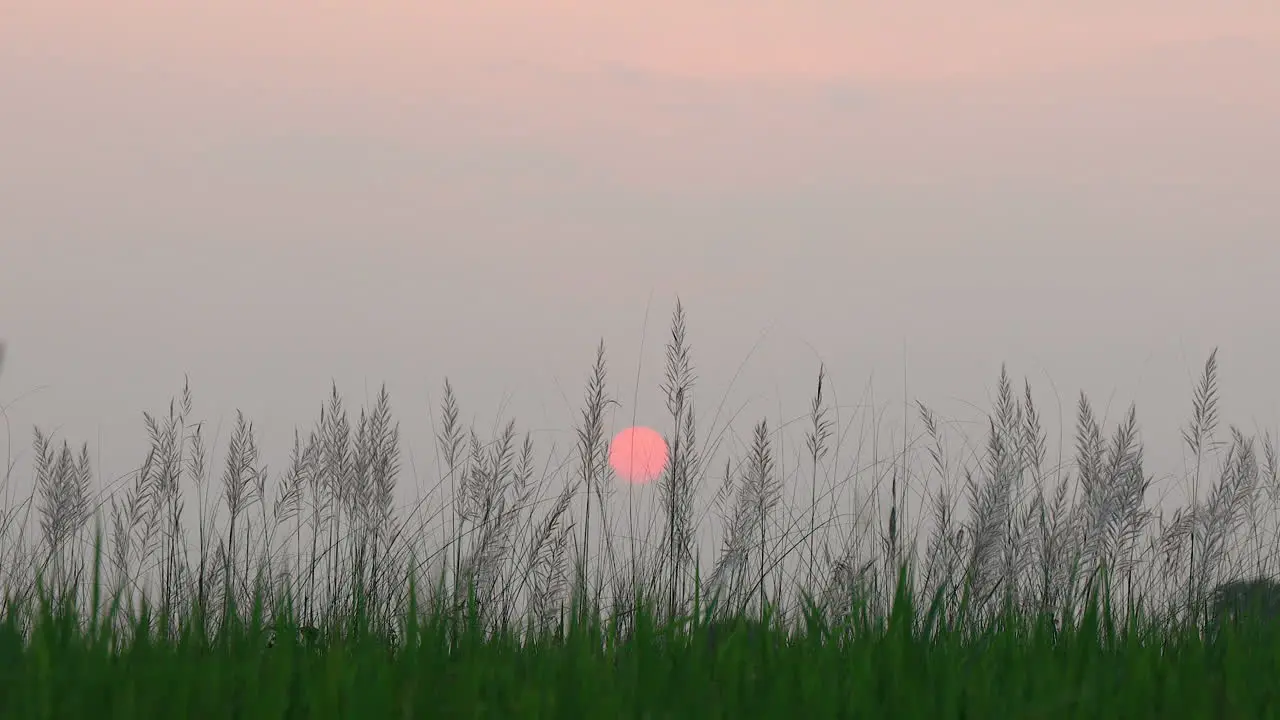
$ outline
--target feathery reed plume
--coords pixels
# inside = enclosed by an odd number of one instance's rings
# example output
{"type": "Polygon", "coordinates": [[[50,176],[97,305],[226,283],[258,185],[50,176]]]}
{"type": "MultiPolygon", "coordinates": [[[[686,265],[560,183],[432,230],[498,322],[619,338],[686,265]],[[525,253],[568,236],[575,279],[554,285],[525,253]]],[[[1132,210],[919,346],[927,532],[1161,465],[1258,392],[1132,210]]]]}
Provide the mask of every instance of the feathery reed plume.
{"type": "Polygon", "coordinates": [[[60,594],[67,591],[69,563],[71,559],[66,552],[67,543],[78,536],[88,518],[88,496],[91,473],[87,443],[82,447],[78,461],[65,440],[59,453],[51,449],[49,439],[36,427],[34,435],[35,470],[43,539],[47,554],[43,567],[52,569],[55,585],[60,594]]]}
{"type": "Polygon", "coordinates": [[[455,608],[461,603],[465,588],[461,587],[462,565],[462,546],[460,542],[465,524],[471,514],[467,503],[470,497],[467,486],[467,477],[462,468],[462,449],[464,434],[459,418],[459,408],[450,382],[446,379],[444,385],[444,394],[441,404],[441,429],[435,438],[444,461],[444,479],[450,483],[453,514],[452,540],[453,550],[453,564],[452,568],[453,586],[450,602],[455,608]]]}
{"type": "MultiPolygon", "coordinates": [[[[1205,452],[1216,447],[1214,436],[1218,418],[1217,347],[1208,356],[1199,383],[1194,390],[1192,419],[1182,436],[1194,458],[1191,494],[1191,513],[1198,515],[1200,506],[1200,484],[1205,452]]],[[[1199,528],[1193,523],[1191,527],[1188,570],[1187,599],[1188,611],[1197,613],[1202,600],[1199,592],[1202,588],[1201,580],[1203,573],[1197,574],[1197,554],[1200,550],[1198,544],[1201,539],[1198,535],[1199,528]]]]}
{"type": "Polygon", "coordinates": [[[586,389],[581,423],[576,430],[580,480],[584,489],[585,505],[583,529],[575,561],[575,569],[573,606],[578,612],[596,611],[600,605],[600,589],[593,595],[589,594],[587,571],[590,560],[591,515],[591,501],[594,494],[604,536],[608,536],[608,512],[605,499],[613,494],[613,486],[608,481],[608,447],[604,432],[604,411],[613,401],[607,396],[605,388],[607,380],[604,343],[602,339],[597,347],[596,357],[586,389]]]}
{"type": "Polygon", "coordinates": [[[746,610],[752,599],[751,594],[758,592],[759,611],[763,612],[768,603],[766,593],[767,570],[769,562],[767,542],[770,516],[780,501],[782,492],[781,481],[777,475],[767,420],[763,419],[754,427],[753,438],[741,483],[738,487],[733,512],[726,530],[726,537],[720,558],[712,572],[711,583],[713,588],[729,591],[726,599],[734,613],[746,610]],[[758,540],[758,577],[749,585],[745,584],[751,546],[753,540],[758,540]]]}
{"type": "Polygon", "coordinates": [[[805,442],[811,465],[811,484],[808,547],[809,563],[806,587],[812,587],[814,582],[817,532],[816,516],[817,506],[817,484],[819,464],[824,460],[829,450],[828,443],[831,433],[831,422],[827,416],[828,409],[824,399],[825,364],[820,364],[817,378],[816,389],[811,402],[809,416],[811,425],[806,432],[805,442]]]}
{"type": "Polygon", "coordinates": [[[692,560],[693,546],[693,501],[695,478],[698,474],[695,427],[692,392],[695,381],[690,349],[686,341],[685,315],[682,303],[677,299],[671,327],[671,338],[666,347],[666,368],[664,381],[660,388],[666,398],[666,407],[672,418],[673,430],[669,440],[670,458],[659,484],[661,504],[666,521],[663,543],[665,550],[661,557],[667,568],[666,580],[667,584],[666,611],[668,618],[674,618],[684,610],[678,606],[685,593],[688,567],[692,560]]]}

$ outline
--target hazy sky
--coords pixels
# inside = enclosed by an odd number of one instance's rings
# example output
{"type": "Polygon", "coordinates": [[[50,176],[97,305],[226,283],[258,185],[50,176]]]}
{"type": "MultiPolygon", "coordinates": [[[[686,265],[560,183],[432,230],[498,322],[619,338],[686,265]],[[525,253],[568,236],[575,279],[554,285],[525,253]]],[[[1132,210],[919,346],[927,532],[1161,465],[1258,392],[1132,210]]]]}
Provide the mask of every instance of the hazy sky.
{"type": "Polygon", "coordinates": [[[1135,399],[1153,473],[1179,472],[1178,428],[1189,417],[1191,383],[1212,346],[1221,346],[1225,421],[1275,431],[1280,421],[1280,4],[1270,0],[1154,0],[1046,2],[904,0],[896,2],[651,0],[434,2],[226,0],[211,3],[9,1],[0,15],[0,336],[10,344],[0,394],[8,409],[20,485],[27,483],[32,423],[99,451],[106,481],[137,467],[145,452],[141,410],[162,411],[190,373],[198,415],[221,427],[221,454],[237,407],[256,421],[273,470],[280,470],[295,426],[311,426],[333,378],[354,408],[384,380],[425,483],[431,424],[445,376],[454,381],[465,414],[486,434],[500,413],[566,447],[598,339],[605,338],[620,417],[665,428],[658,385],[668,318],[678,293],[688,308],[704,430],[728,393],[720,423],[740,409],[737,438],[759,417],[790,419],[806,412],[819,361],[826,361],[841,402],[885,405],[885,433],[900,432],[905,360],[907,393],[962,421],[988,407],[1001,362],[1032,381],[1046,416],[1073,421],[1076,392],[1086,390],[1112,426],[1135,399]]]}

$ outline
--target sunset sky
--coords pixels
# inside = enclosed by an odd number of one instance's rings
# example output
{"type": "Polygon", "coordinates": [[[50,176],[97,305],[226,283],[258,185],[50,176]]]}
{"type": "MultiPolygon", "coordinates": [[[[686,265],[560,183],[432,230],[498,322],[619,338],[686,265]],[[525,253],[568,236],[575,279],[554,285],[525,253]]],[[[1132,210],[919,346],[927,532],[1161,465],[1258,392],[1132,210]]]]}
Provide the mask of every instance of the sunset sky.
{"type": "Polygon", "coordinates": [[[386,380],[410,445],[428,458],[432,413],[446,375],[457,386],[466,417],[486,432],[501,413],[567,447],[597,340],[606,339],[621,427],[635,419],[665,431],[658,386],[668,316],[678,294],[686,303],[706,429],[744,407],[742,423],[803,415],[821,360],[849,405],[873,401],[901,414],[905,365],[909,393],[966,422],[987,405],[1002,361],[1041,390],[1046,414],[1072,423],[1076,393],[1086,389],[1112,425],[1135,400],[1156,473],[1180,472],[1177,430],[1190,411],[1190,382],[1212,347],[1220,345],[1227,418],[1251,429],[1280,427],[1280,272],[1280,4],[1271,0],[897,1],[893,2],[652,0],[435,2],[226,0],[204,3],[17,0],[0,11],[0,335],[10,346],[0,385],[17,456],[27,452],[32,422],[100,448],[105,481],[136,467],[143,455],[142,409],[161,410],[190,373],[199,414],[228,430],[238,407],[257,420],[273,467],[280,468],[295,426],[309,426],[334,379],[354,407],[386,380]]]}

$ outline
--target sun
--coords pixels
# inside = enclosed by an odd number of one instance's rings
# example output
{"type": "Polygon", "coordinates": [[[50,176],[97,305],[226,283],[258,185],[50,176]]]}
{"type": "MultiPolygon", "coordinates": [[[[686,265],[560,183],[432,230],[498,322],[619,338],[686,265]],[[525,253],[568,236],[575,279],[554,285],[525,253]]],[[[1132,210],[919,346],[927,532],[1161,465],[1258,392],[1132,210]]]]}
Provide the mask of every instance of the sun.
{"type": "Polygon", "coordinates": [[[637,426],[626,428],[615,436],[610,444],[609,459],[610,464],[615,471],[624,481],[634,484],[647,484],[657,477],[664,469],[668,458],[668,447],[661,435],[648,427],[637,426]]]}

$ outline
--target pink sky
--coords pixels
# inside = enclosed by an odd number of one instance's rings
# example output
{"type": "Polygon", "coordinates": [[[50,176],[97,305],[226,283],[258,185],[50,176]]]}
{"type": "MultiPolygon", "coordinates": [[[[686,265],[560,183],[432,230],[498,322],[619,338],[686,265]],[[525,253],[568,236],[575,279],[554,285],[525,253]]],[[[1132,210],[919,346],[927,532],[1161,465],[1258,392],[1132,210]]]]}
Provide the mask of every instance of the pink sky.
{"type": "MultiPolygon", "coordinates": [[[[195,144],[209,131],[213,146],[241,134],[304,134],[317,123],[327,132],[398,138],[415,144],[520,143],[580,163],[617,181],[663,186],[821,180],[824,157],[857,154],[880,182],[916,182],[1045,151],[1062,122],[1079,122],[1078,136],[1100,148],[1115,142],[1152,153],[1191,131],[1250,137],[1280,112],[1280,9],[1277,2],[1149,0],[1042,3],[907,1],[871,4],[824,0],[596,2],[549,0],[279,2],[232,0],[196,4],[130,0],[108,3],[29,0],[0,22],[0,63],[46,98],[73,91],[69,109],[88,86],[121,98],[97,108],[96,119],[109,126],[112,114],[139,115],[123,122],[183,127],[195,144]],[[1152,135],[1143,126],[1150,118],[1124,120],[1125,106],[1136,102],[1149,114],[1168,114],[1175,126],[1152,135]],[[1101,121],[1062,111],[1110,97],[1101,121]],[[1187,69],[1163,67],[1186,58],[1187,69]],[[1246,56],[1261,47],[1261,63],[1246,56]],[[1247,128],[1221,126],[1221,117],[1247,128]]],[[[1093,163],[1089,155],[1073,154],[1065,162],[1093,163]]]]}
{"type": "MultiPolygon", "coordinates": [[[[370,357],[402,358],[411,382],[469,381],[480,414],[496,408],[500,381],[554,403],[547,377],[578,378],[604,328],[631,342],[645,299],[685,298],[708,337],[708,375],[728,373],[772,318],[825,351],[852,385],[866,377],[869,347],[880,348],[895,369],[902,337],[923,345],[921,375],[947,393],[1032,344],[1071,378],[1105,389],[1131,350],[1137,364],[1153,343],[1229,344],[1256,365],[1240,370],[1242,387],[1273,382],[1276,336],[1252,330],[1250,308],[1273,303],[1280,169],[1280,0],[1240,0],[784,0],[462,0],[281,2],[277,0],[7,0],[0,16],[0,329],[10,342],[5,381],[11,389],[80,381],[46,417],[82,411],[88,420],[172,391],[170,374],[188,370],[218,396],[262,382],[263,365],[289,369],[292,396],[270,381],[251,396],[273,406],[310,408],[312,393],[345,367],[380,377],[370,357]],[[131,348],[110,366],[86,371],[80,358],[118,345],[123,331],[131,348]],[[157,294],[174,317],[146,328],[135,321],[157,294]],[[253,354],[227,352],[238,333],[259,344],[253,354]],[[464,313],[437,313],[470,293],[464,313]],[[379,317],[384,304],[408,309],[379,317]],[[958,327],[976,339],[951,341],[958,327]]],[[[794,342],[778,362],[787,397],[806,398],[812,367],[794,342]]],[[[1151,415],[1172,422],[1183,414],[1183,396],[1154,397],[1151,415]]]]}
{"type": "Polygon", "coordinates": [[[0,38],[9,49],[118,63],[169,61],[186,71],[199,70],[223,77],[251,72],[293,82],[358,81],[391,89],[407,82],[468,78],[471,71],[519,64],[572,72],[614,66],[700,78],[752,78],[902,80],[934,79],[977,74],[1005,74],[1103,62],[1164,45],[1234,36],[1275,40],[1280,34],[1280,5],[1262,0],[1150,0],[1013,3],[1002,0],[902,0],[875,4],[813,0],[652,0],[645,2],[538,0],[480,0],[473,2],[354,0],[319,2],[236,0],[200,4],[129,0],[108,3],[28,0],[6,11],[0,38]]]}

